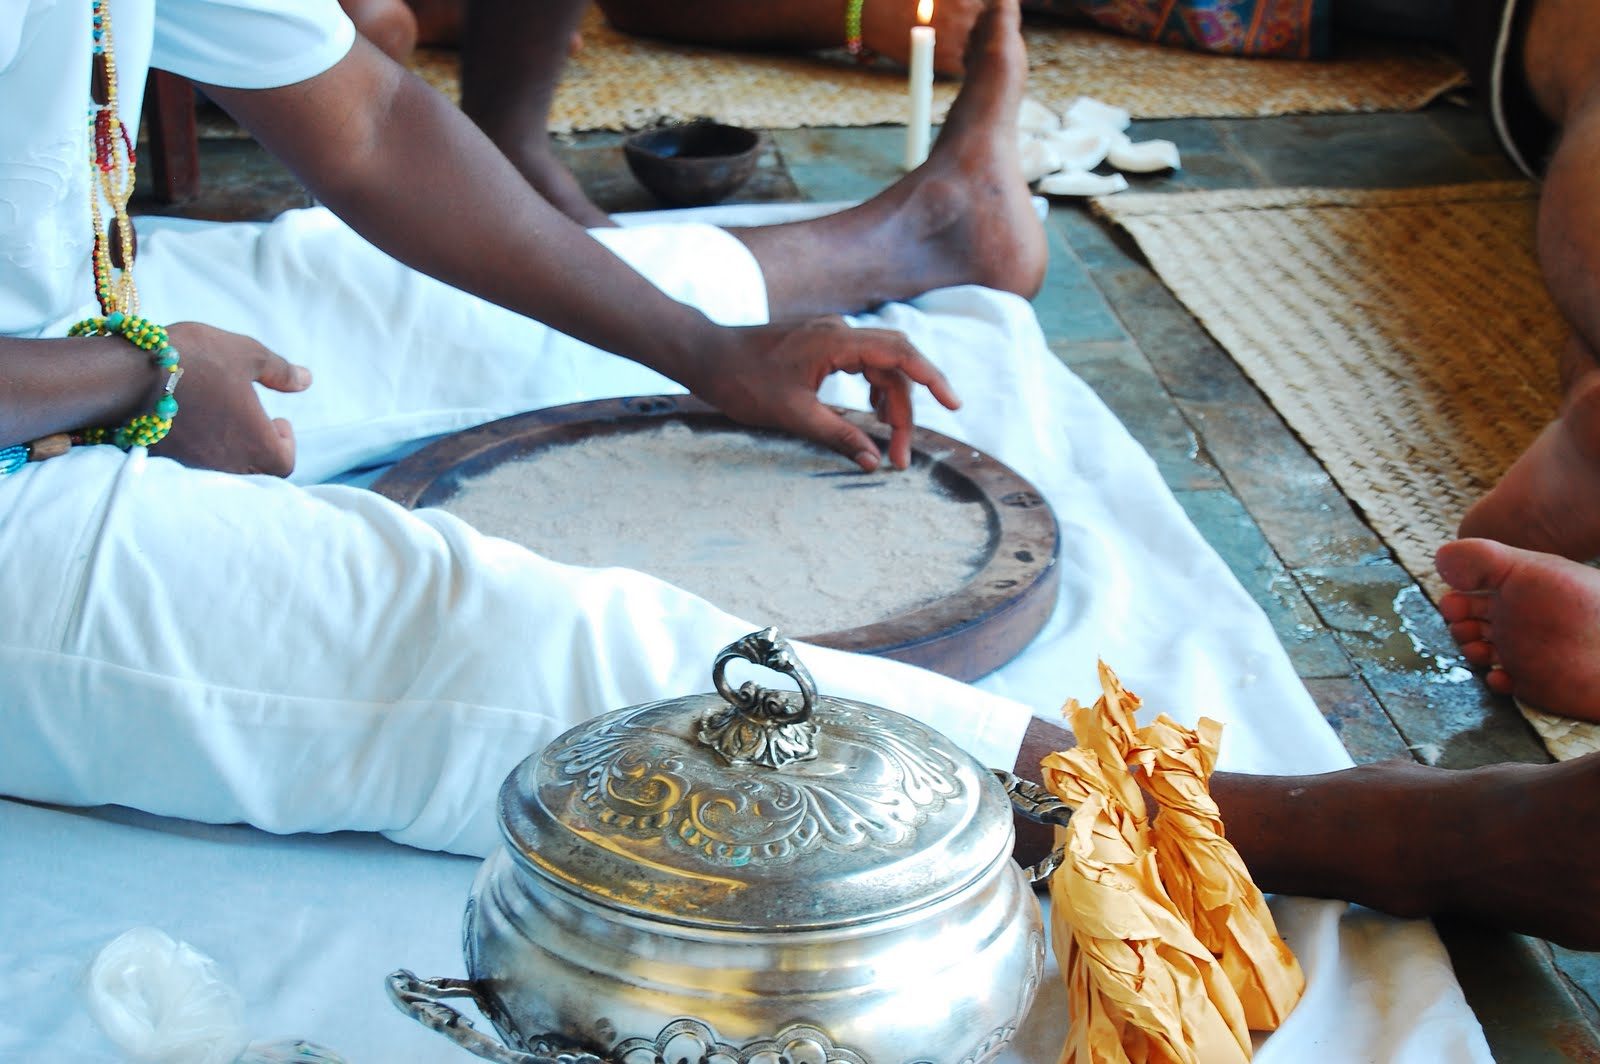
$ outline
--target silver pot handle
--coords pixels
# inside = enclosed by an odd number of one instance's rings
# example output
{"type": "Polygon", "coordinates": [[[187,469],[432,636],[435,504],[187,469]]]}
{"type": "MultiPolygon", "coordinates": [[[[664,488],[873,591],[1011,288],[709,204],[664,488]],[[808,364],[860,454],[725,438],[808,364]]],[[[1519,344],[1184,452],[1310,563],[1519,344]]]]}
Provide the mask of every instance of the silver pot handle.
{"type": "Polygon", "coordinates": [[[703,745],[716,751],[726,763],[736,765],[752,764],[775,769],[816,758],[817,724],[812,718],[818,693],[811,675],[775,627],[767,627],[724,647],[713,663],[713,683],[726,704],[707,713],[701,720],[697,738],[703,745]],[[748,681],[735,690],[724,676],[727,664],[737,658],[786,674],[799,686],[799,698],[748,681]]]}
{"type": "MultiPolygon", "coordinates": [[[[1070,821],[1072,807],[1041,785],[1020,778],[1006,770],[992,769],[1006,790],[1016,813],[1034,822],[1052,826],[1066,826],[1070,821]]],[[[1039,862],[1023,870],[1030,884],[1036,884],[1049,878],[1065,859],[1065,848],[1057,848],[1039,862]]]]}
{"type": "Polygon", "coordinates": [[[605,1058],[597,1056],[551,1035],[542,1035],[525,1051],[509,1048],[499,1041],[476,1030],[472,1022],[455,1009],[442,1003],[442,999],[467,997],[484,1010],[484,1001],[474,981],[450,978],[422,979],[403,969],[391,974],[386,981],[389,995],[399,1009],[426,1027],[445,1036],[478,1057],[500,1064],[612,1064],[605,1058]]]}

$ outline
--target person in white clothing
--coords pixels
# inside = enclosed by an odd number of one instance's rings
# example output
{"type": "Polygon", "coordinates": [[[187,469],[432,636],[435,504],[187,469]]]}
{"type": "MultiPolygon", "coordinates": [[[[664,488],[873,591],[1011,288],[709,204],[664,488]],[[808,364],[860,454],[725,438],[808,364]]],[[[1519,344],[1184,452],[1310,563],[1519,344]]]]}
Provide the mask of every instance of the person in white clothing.
{"type": "MultiPolygon", "coordinates": [[[[977,23],[963,91],[926,166],[859,208],[812,222],[728,233],[697,225],[587,234],[541,199],[466,118],[355,36],[332,0],[26,0],[20,17],[0,22],[0,454],[0,574],[13,597],[0,626],[0,793],[37,802],[132,805],[155,813],[283,831],[371,830],[417,846],[481,854],[495,845],[489,795],[517,759],[595,712],[703,688],[708,650],[746,634],[746,623],[638,573],[561,567],[433,511],[407,512],[364,490],[312,483],[425,436],[548,402],[581,399],[593,378],[630,391],[685,387],[742,421],[796,431],[871,469],[879,448],[816,399],[830,373],[864,374],[890,432],[889,459],[905,462],[914,387],[956,405],[942,374],[899,333],[848,327],[835,315],[961,283],[1029,295],[1041,283],[1045,248],[1008,137],[1026,71],[1015,0],[996,0],[977,23]],[[293,168],[330,211],[303,212],[268,226],[144,227],[140,250],[124,211],[133,107],[152,62],[191,77],[293,168]]],[[[1400,912],[1461,911],[1584,946],[1600,942],[1587,894],[1598,878],[1591,847],[1548,854],[1528,827],[1560,814],[1583,821],[1600,792],[1593,761],[1451,773],[1396,763],[1310,777],[1218,776],[1215,786],[1239,848],[1265,889],[1344,897],[1400,912]]],[[[805,658],[826,692],[910,708],[981,759],[1036,774],[1039,755],[1071,741],[1018,704],[906,666],[810,648],[805,658]]]]}

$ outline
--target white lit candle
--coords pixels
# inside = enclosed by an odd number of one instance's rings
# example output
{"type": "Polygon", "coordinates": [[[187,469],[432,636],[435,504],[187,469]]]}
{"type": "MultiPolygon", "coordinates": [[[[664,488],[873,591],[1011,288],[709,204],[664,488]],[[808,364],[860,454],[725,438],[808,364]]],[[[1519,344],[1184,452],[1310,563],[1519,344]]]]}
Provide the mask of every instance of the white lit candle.
{"type": "Polygon", "coordinates": [[[906,141],[905,168],[910,171],[924,162],[929,151],[935,32],[931,24],[933,12],[933,0],[919,0],[917,8],[918,24],[910,29],[909,94],[909,112],[906,141]]]}

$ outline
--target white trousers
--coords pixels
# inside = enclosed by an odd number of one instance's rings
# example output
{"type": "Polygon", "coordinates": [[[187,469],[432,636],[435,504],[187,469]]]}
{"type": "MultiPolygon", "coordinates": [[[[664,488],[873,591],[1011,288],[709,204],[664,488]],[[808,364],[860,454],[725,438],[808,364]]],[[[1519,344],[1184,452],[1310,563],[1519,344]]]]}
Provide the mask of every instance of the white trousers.
{"type": "MultiPolygon", "coordinates": [[[[122,804],[203,822],[247,822],[275,832],[369,829],[417,846],[483,855],[496,845],[492,794],[513,765],[580,720],[624,705],[709,690],[711,659],[722,646],[757,627],[638,572],[565,567],[475,531],[442,511],[409,512],[366,490],[196,471],[143,453],[81,448],[0,481],[0,571],[11,607],[0,620],[0,794],[63,804],[122,804]]],[[[366,245],[325,212],[314,209],[268,225],[153,228],[140,241],[144,313],[160,321],[193,319],[253,336],[314,372],[313,388],[299,395],[263,394],[270,411],[295,422],[300,451],[295,481],[318,481],[417,439],[526,409],[611,395],[681,390],[663,377],[408,271],[366,245]]],[[[822,693],[897,707],[942,730],[983,762],[1011,767],[1028,711],[1016,703],[908,666],[813,648],[802,649],[822,693]]],[[[767,308],[760,270],[746,248],[724,231],[698,225],[616,230],[596,235],[668,293],[729,324],[762,322],[767,308]]]]}

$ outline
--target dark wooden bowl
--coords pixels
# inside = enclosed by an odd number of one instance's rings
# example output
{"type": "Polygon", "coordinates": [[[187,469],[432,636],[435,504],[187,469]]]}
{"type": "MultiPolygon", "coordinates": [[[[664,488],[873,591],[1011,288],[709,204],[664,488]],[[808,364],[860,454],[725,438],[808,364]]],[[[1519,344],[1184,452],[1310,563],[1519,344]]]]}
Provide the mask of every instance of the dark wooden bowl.
{"type": "Polygon", "coordinates": [[[639,132],[627,138],[623,146],[626,160],[637,180],[663,203],[674,206],[703,206],[720,202],[747,182],[757,163],[761,146],[760,133],[744,128],[703,121],[639,132]]]}
{"type": "MultiPolygon", "coordinates": [[[[1011,660],[1031,641],[1052,614],[1057,599],[1059,534],[1051,508],[1027,480],[989,455],[920,426],[913,431],[913,456],[930,462],[940,486],[957,497],[982,503],[988,515],[991,537],[984,557],[965,587],[926,606],[856,628],[799,636],[806,642],[909,662],[965,681],[978,678],[1011,660]]],[[[546,448],[600,436],[652,431],[669,420],[707,428],[767,434],[737,425],[705,403],[687,396],[643,396],[579,403],[513,416],[443,437],[397,463],[374,484],[373,489],[408,508],[441,505],[458,491],[463,481],[546,448]]],[[[881,428],[871,414],[841,410],[847,418],[881,439],[881,428]]]]}

